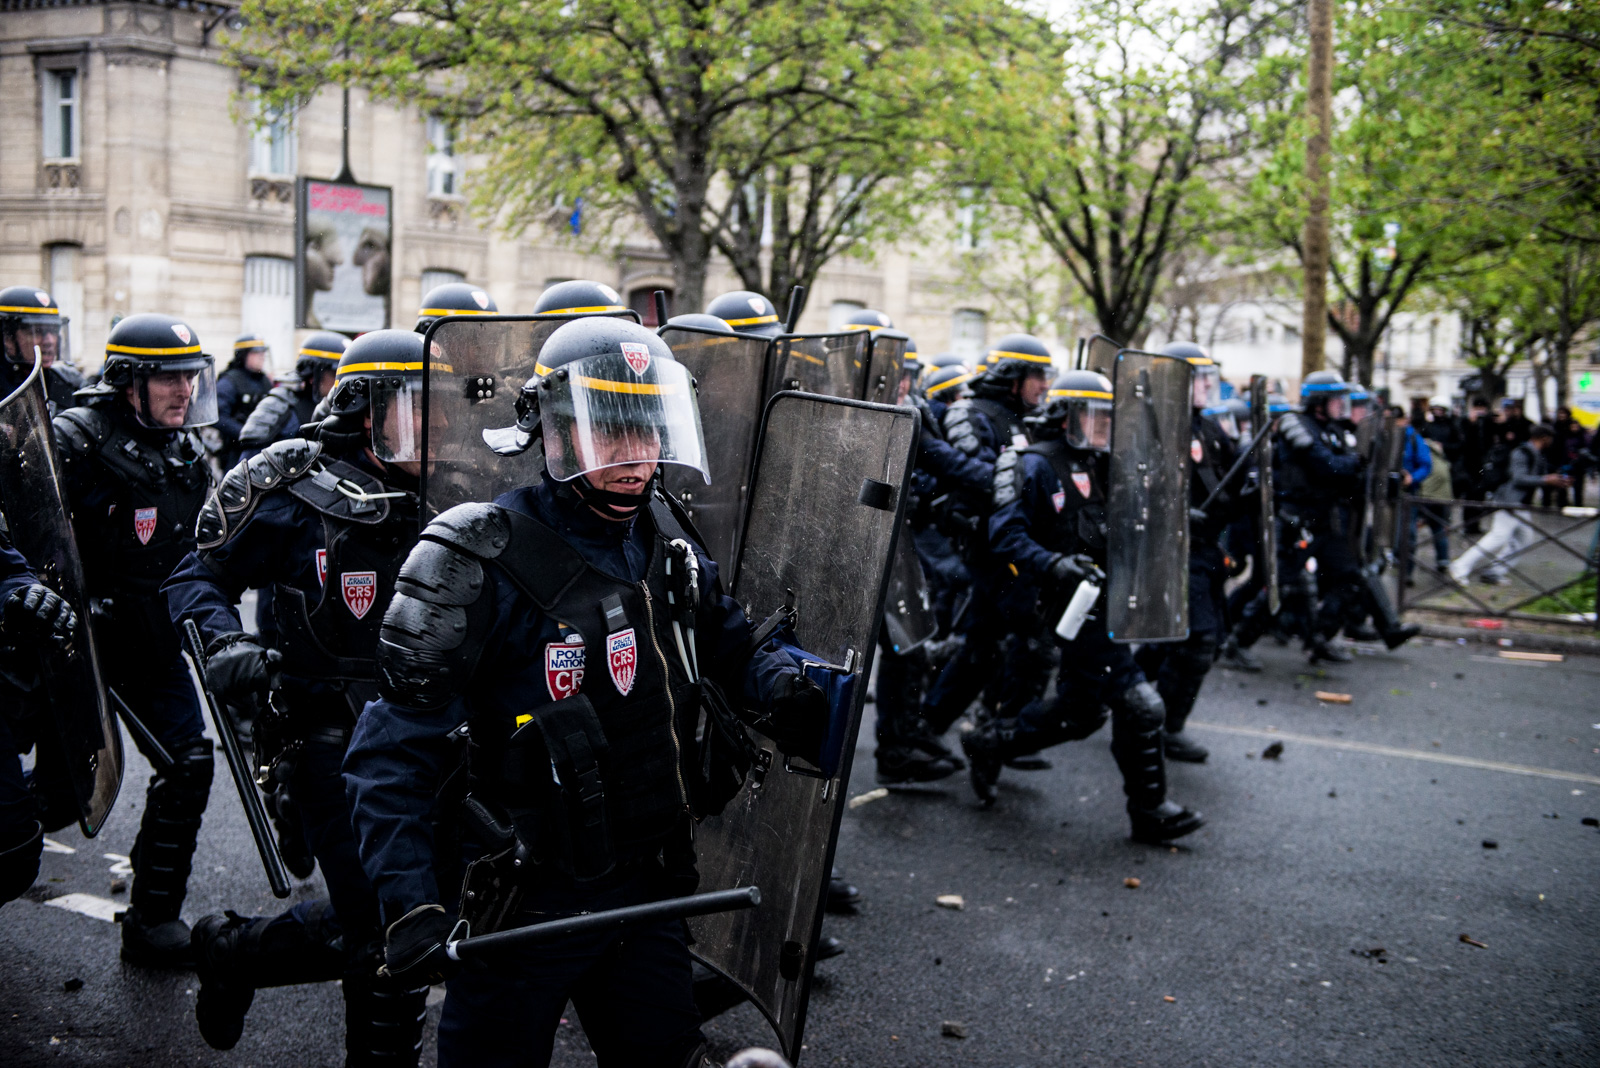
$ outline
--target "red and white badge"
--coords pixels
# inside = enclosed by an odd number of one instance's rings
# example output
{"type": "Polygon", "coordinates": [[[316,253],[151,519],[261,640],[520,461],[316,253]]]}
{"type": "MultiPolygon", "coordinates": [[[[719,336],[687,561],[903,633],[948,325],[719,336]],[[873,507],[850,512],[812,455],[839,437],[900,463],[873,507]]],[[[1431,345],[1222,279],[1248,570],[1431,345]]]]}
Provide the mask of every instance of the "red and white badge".
{"type": "Polygon", "coordinates": [[[607,663],[611,678],[619,694],[626,696],[630,692],[635,680],[637,664],[637,641],[633,627],[608,635],[606,642],[607,663]]]}
{"type": "Polygon", "coordinates": [[[1082,497],[1086,499],[1090,497],[1092,490],[1092,483],[1089,474],[1085,472],[1074,472],[1072,476],[1072,480],[1075,487],[1082,497]]]}
{"type": "Polygon", "coordinates": [[[621,342],[620,347],[622,355],[635,374],[643,375],[651,363],[651,354],[647,345],[640,343],[621,342]]]}
{"type": "Polygon", "coordinates": [[[564,643],[548,643],[545,649],[545,667],[547,688],[553,700],[561,700],[579,693],[583,679],[586,659],[586,649],[582,636],[576,632],[568,633],[564,643]]]}
{"type": "Polygon", "coordinates": [[[357,620],[362,619],[368,612],[376,599],[376,571],[363,571],[343,573],[341,577],[341,592],[345,603],[357,620]]]}
{"type": "Polygon", "coordinates": [[[1202,462],[1204,455],[1203,445],[1199,439],[1195,438],[1191,442],[1190,454],[1193,461],[1196,463],[1202,462]]]}
{"type": "Polygon", "coordinates": [[[189,345],[192,339],[192,335],[187,326],[180,324],[173,324],[171,328],[173,332],[184,345],[189,345]]]}
{"type": "Polygon", "coordinates": [[[148,544],[155,531],[157,523],[157,507],[152,507],[136,509],[134,515],[134,531],[141,544],[148,544]]]}
{"type": "Polygon", "coordinates": [[[471,294],[472,298],[480,309],[487,310],[489,301],[488,295],[484,292],[479,290],[474,290],[471,294]]]}
{"type": "Polygon", "coordinates": [[[1052,493],[1052,502],[1055,509],[1058,513],[1062,511],[1065,505],[1065,490],[1052,493]]]}
{"type": "Polygon", "coordinates": [[[317,575],[320,585],[325,587],[327,571],[327,549],[319,549],[315,551],[315,562],[317,575]]]}

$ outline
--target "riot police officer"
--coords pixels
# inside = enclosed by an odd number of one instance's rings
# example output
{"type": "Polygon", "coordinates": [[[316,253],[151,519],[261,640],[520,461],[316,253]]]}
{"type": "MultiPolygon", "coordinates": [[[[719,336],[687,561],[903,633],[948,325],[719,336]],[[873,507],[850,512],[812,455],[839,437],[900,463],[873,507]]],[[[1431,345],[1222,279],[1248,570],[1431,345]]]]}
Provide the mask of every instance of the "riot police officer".
{"type": "Polygon", "coordinates": [[[746,290],[736,290],[719,295],[707,305],[705,312],[722,320],[737,333],[766,337],[775,337],[783,333],[785,329],[777,309],[769,299],[758,293],[746,290]]]}
{"type": "MultiPolygon", "coordinates": [[[[1015,459],[997,467],[990,535],[995,558],[1018,569],[1021,585],[1042,604],[1046,620],[1060,617],[1081,582],[1092,581],[1103,589],[1107,538],[1105,506],[1113,396],[1111,381],[1092,371],[1069,371],[1055,379],[1040,422],[1040,441],[1008,455],[1015,459]]],[[[1111,641],[1102,617],[1089,617],[1072,640],[1064,640],[1054,701],[1036,698],[1016,712],[1002,707],[1003,716],[983,723],[962,737],[976,794],[986,807],[998,798],[997,783],[1003,762],[1062,742],[1087,738],[1105,723],[1107,706],[1111,709],[1113,754],[1122,772],[1134,840],[1158,844],[1194,832],[1204,824],[1201,816],[1168,799],[1162,744],[1165,711],[1160,694],[1140,670],[1128,646],[1111,641]]]]}
{"type": "MultiPolygon", "coordinates": [[[[764,711],[761,730],[819,749],[828,700],[787,656],[767,646],[751,652],[751,624],[720,588],[715,564],[701,552],[657,479],[663,462],[705,470],[691,383],[664,341],[642,326],[615,318],[589,317],[561,325],[539,350],[540,375],[528,385],[543,437],[544,478],[487,504],[458,505],[431,522],[405,564],[379,639],[380,697],[359,720],[344,767],[362,861],[384,911],[386,971],[411,984],[454,972],[444,948],[455,921],[451,881],[460,879],[428,821],[437,789],[456,764],[451,734],[467,734],[466,800],[439,815],[442,822],[461,823],[461,857],[473,861],[462,909],[478,930],[675,896],[697,883],[691,823],[724,771],[707,733],[696,735],[696,709],[726,708],[719,695],[764,711]],[[680,615],[697,602],[698,651],[680,642],[680,615]]],[[[563,1007],[573,998],[601,1064],[693,1065],[703,1046],[683,923],[636,926],[625,933],[580,936],[461,971],[450,978],[439,1030],[441,1065],[546,1064],[563,1007]]]]}
{"type": "Polygon", "coordinates": [[[414,328],[416,333],[425,334],[432,323],[443,316],[490,315],[498,314],[498,307],[492,297],[481,288],[462,282],[451,282],[435,286],[424,295],[414,328]]]}
{"type": "Polygon", "coordinates": [[[174,758],[152,778],[132,859],[131,903],[122,923],[122,958],[136,963],[176,965],[189,961],[189,928],[179,919],[192,857],[213,774],[212,743],[205,737],[196,693],[158,587],[195,545],[195,522],[211,488],[210,471],[195,429],[217,421],[217,396],[213,362],[189,324],[164,314],[138,314],[122,320],[109,334],[101,382],[78,394],[83,404],[56,415],[53,426],[63,465],[63,480],[94,609],[100,618],[100,646],[106,680],[174,758]]]}
{"type": "Polygon", "coordinates": [[[224,470],[239,458],[240,436],[246,421],[257,405],[272,387],[272,379],[265,369],[270,351],[266,342],[253,332],[248,332],[235,339],[231,363],[219,376],[217,384],[218,417],[215,426],[222,439],[221,459],[224,470]]]}
{"type": "Polygon", "coordinates": [[[276,385],[263,397],[244,424],[239,440],[243,459],[248,459],[274,442],[296,435],[300,426],[313,421],[316,405],[328,394],[335,382],[337,369],[347,344],[344,336],[328,331],[319,331],[308,336],[298,348],[294,381],[276,385]]]}
{"type": "Polygon", "coordinates": [[[203,1038],[216,1049],[233,1048],[257,987],[344,979],[347,1065],[416,1063],[426,990],[379,976],[381,930],[377,899],[359,861],[340,769],[351,731],[365,703],[377,696],[377,634],[399,570],[417,534],[422,337],[412,331],[384,330],[361,335],[342,353],[329,418],[312,430],[327,441],[286,438],[230,471],[199,517],[197,550],[185,558],[163,587],[175,625],[193,619],[206,645],[208,682],[219,701],[254,710],[257,761],[272,765],[278,814],[291,807],[328,884],[329,902],[305,902],[276,917],[207,916],[195,925],[192,938],[201,981],[195,1013],[203,1038]],[[275,649],[244,633],[236,605],[245,589],[271,587],[275,649]]]}
{"type": "MultiPolygon", "coordinates": [[[[1027,334],[1013,334],[1000,339],[986,357],[986,370],[969,383],[970,395],[954,402],[943,416],[944,437],[958,452],[985,465],[993,465],[1005,449],[1024,448],[1029,442],[1023,421],[1048,391],[1051,356],[1042,342],[1027,334]]],[[[983,501],[968,517],[970,528],[964,540],[965,557],[973,577],[973,609],[968,615],[965,644],[944,668],[925,701],[923,715],[936,735],[944,733],[982,691],[1002,674],[1001,647],[1009,632],[1006,599],[1012,584],[1008,569],[988,552],[988,519],[993,501],[983,501]]]]}
{"type": "MultiPolygon", "coordinates": [[[[0,904],[16,899],[32,885],[37,875],[42,848],[43,829],[35,801],[24,776],[19,758],[32,746],[23,744],[20,731],[21,695],[9,692],[13,674],[23,673],[10,670],[0,673],[0,904]]],[[[13,548],[0,516],[0,660],[8,669],[21,666],[38,642],[71,640],[78,621],[70,605],[35,578],[26,560],[13,548]]]]}
{"type": "Polygon", "coordinates": [[[28,286],[13,286],[0,290],[0,395],[10,393],[26,379],[34,363],[36,346],[45,370],[44,386],[51,415],[73,406],[72,393],[83,385],[83,378],[72,365],[68,342],[68,321],[48,292],[28,286]]]}
{"type": "Polygon", "coordinates": [[[1234,521],[1249,518],[1251,498],[1238,480],[1224,486],[1223,481],[1237,458],[1234,444],[1218,422],[1204,413],[1220,405],[1220,367],[1195,344],[1179,342],[1166,345],[1161,352],[1185,359],[1192,366],[1190,472],[1189,637],[1182,642],[1148,643],[1136,657],[1145,677],[1154,681],[1165,708],[1164,751],[1167,759],[1203,763],[1209,752],[1182,731],[1227,630],[1224,586],[1228,576],[1227,559],[1219,543],[1224,532],[1234,521]]]}

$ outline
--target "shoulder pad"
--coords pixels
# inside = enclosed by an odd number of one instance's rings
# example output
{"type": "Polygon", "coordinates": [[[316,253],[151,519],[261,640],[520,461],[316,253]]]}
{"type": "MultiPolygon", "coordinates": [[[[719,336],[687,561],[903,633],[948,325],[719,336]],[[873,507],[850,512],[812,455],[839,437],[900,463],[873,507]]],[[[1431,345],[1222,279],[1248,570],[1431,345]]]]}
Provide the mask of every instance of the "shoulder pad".
{"type": "Polygon", "coordinates": [[[110,439],[112,428],[108,415],[94,408],[86,407],[75,407],[62,412],[53,419],[53,426],[56,438],[66,452],[74,457],[87,456],[96,453],[110,439]]]}
{"type": "Polygon", "coordinates": [[[1301,413],[1290,413],[1280,424],[1280,433],[1284,441],[1291,449],[1300,450],[1310,447],[1314,443],[1315,437],[1313,430],[1307,424],[1309,419],[1301,413]]]}
{"type": "Polygon", "coordinates": [[[246,462],[252,486],[259,490],[272,489],[284,482],[293,481],[306,473],[322,451],[322,443],[301,438],[293,438],[271,444],[260,453],[246,462]]]}
{"type": "Polygon", "coordinates": [[[239,445],[248,448],[263,447],[276,439],[286,421],[294,400],[291,390],[285,386],[276,386],[263,397],[253,410],[242,427],[239,438],[239,445]]]}
{"type": "Polygon", "coordinates": [[[1016,500],[1020,495],[1023,472],[1019,451],[1007,447],[998,458],[994,470],[993,497],[995,509],[1002,508],[1016,500]]]}
{"type": "Polygon", "coordinates": [[[423,531],[422,539],[437,541],[454,547],[483,560],[493,560],[505,550],[511,539],[510,522],[505,509],[491,503],[469,503],[452,507],[431,521],[423,531]]]}
{"type": "Polygon", "coordinates": [[[250,481],[247,462],[240,462],[227,473],[216,491],[211,494],[202,508],[197,521],[197,549],[206,550],[223,544],[234,530],[247,518],[256,497],[250,481]]]}
{"type": "MultiPolygon", "coordinates": [[[[451,700],[470,678],[482,651],[492,601],[481,597],[487,584],[481,560],[445,541],[423,540],[413,547],[399,573],[393,598],[384,616],[376,652],[383,694],[404,706],[435,709],[451,700]]],[[[439,520],[468,508],[494,508],[486,505],[463,505],[445,512],[439,520]]]]}
{"type": "Polygon", "coordinates": [[[396,591],[436,605],[463,606],[476,602],[484,587],[484,571],[481,561],[451,545],[433,541],[421,541],[413,548],[400,570],[396,584],[396,591]]]}
{"type": "Polygon", "coordinates": [[[950,406],[944,415],[943,424],[946,440],[967,456],[977,456],[981,450],[982,445],[971,419],[972,408],[968,399],[963,399],[950,406]]]}

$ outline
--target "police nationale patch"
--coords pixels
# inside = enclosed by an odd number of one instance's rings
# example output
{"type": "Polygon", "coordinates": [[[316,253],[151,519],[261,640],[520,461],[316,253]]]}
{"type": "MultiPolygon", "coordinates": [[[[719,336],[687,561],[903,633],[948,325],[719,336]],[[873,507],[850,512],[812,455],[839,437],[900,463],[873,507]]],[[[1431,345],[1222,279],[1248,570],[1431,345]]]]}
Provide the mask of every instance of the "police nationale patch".
{"type": "Polygon", "coordinates": [[[488,296],[485,292],[478,290],[473,290],[471,296],[480,309],[487,310],[489,300],[488,296]]]}
{"type": "Polygon", "coordinates": [[[1064,508],[1066,499],[1064,490],[1052,493],[1051,497],[1054,508],[1059,514],[1064,508]]]}
{"type": "Polygon", "coordinates": [[[315,562],[317,575],[320,585],[325,587],[327,571],[327,549],[317,549],[315,552],[315,562]]]}
{"type": "Polygon", "coordinates": [[[50,295],[46,292],[42,291],[35,291],[35,296],[40,306],[45,307],[49,305],[51,301],[50,295]]]}
{"type": "Polygon", "coordinates": [[[574,632],[568,635],[565,643],[548,643],[545,649],[545,667],[547,687],[552,700],[561,700],[579,693],[583,679],[586,659],[586,648],[581,635],[574,632]]]}
{"type": "Polygon", "coordinates": [[[636,677],[637,659],[637,642],[634,628],[628,628],[607,636],[606,643],[607,663],[611,678],[619,694],[625,696],[630,692],[636,677]]]}
{"type": "Polygon", "coordinates": [[[620,347],[623,357],[635,374],[643,375],[651,363],[651,354],[647,345],[640,343],[621,342],[620,347]]]}
{"type": "Polygon", "coordinates": [[[376,571],[363,571],[361,572],[349,572],[341,574],[341,591],[344,602],[357,620],[365,616],[373,605],[376,595],[376,571]]]}
{"type": "Polygon", "coordinates": [[[1072,480],[1075,487],[1082,497],[1086,499],[1090,497],[1092,490],[1092,483],[1089,474],[1084,472],[1074,472],[1072,476],[1072,480]]]}
{"type": "Polygon", "coordinates": [[[1196,438],[1191,441],[1190,455],[1193,461],[1198,464],[1203,461],[1204,453],[1203,446],[1200,439],[1196,438]]]}
{"type": "Polygon", "coordinates": [[[155,531],[157,524],[157,508],[153,507],[135,509],[134,515],[134,527],[135,533],[141,544],[148,544],[155,531]]]}
{"type": "Polygon", "coordinates": [[[191,343],[192,336],[187,326],[180,324],[174,324],[170,327],[182,344],[187,345],[191,343]]]}

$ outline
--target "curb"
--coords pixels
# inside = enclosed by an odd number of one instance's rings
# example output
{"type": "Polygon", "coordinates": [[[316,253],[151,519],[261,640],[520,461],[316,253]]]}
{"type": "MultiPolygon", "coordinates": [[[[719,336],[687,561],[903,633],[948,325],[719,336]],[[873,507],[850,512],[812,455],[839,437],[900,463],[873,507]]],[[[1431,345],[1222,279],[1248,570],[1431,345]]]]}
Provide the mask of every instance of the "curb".
{"type": "Polygon", "coordinates": [[[1560,635],[1511,629],[1491,630],[1422,623],[1421,635],[1431,638],[1529,650],[1600,656],[1600,639],[1581,635],[1560,635]]]}

